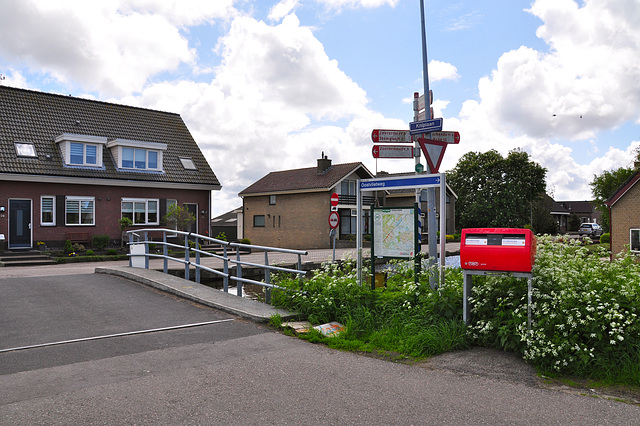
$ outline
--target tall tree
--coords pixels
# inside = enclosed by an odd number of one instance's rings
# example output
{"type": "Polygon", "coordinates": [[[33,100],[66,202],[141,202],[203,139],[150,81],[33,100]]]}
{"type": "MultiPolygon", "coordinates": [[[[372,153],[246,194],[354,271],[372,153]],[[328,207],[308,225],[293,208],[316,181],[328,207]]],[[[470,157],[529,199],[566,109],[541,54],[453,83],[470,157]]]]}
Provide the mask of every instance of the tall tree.
{"type": "Polygon", "coordinates": [[[545,191],[547,170],[529,159],[529,154],[521,150],[512,150],[505,159],[497,150],[491,150],[483,153],[473,152],[465,154],[447,175],[447,181],[459,197],[456,206],[456,224],[462,228],[477,227],[523,227],[531,222],[533,204],[545,191]]]}
{"type": "Polygon", "coordinates": [[[601,214],[601,224],[605,232],[609,232],[610,228],[608,208],[603,203],[630,177],[637,171],[632,167],[621,167],[611,171],[605,171],[599,175],[594,175],[594,179],[590,184],[594,201],[594,208],[598,210],[601,214]]]}

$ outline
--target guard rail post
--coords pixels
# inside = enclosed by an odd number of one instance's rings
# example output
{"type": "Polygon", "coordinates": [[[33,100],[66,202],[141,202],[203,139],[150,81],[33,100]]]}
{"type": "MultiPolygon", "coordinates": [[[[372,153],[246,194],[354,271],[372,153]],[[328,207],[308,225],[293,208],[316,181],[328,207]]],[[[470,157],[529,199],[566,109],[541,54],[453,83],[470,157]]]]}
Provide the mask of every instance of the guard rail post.
{"type": "MultiPolygon", "coordinates": [[[[240,262],[240,248],[236,246],[236,259],[238,263],[236,264],[237,270],[237,278],[242,278],[242,266],[240,262]]],[[[242,297],[242,281],[238,279],[237,284],[237,296],[242,297]]]]}
{"type": "Polygon", "coordinates": [[[198,236],[196,234],[195,239],[196,266],[196,272],[195,270],[196,278],[196,283],[200,283],[201,281],[201,271],[199,265],[200,267],[200,256],[198,240],[198,236]]]}
{"type": "MultiPolygon", "coordinates": [[[[302,265],[301,254],[298,254],[298,270],[301,271],[302,271],[302,265]]],[[[299,275],[299,281],[300,287],[302,290],[303,286],[303,277],[301,274],[297,274],[299,275]]]]}
{"type": "MultiPolygon", "coordinates": [[[[265,283],[267,284],[271,284],[270,275],[270,269],[268,268],[269,264],[268,252],[266,250],[265,253],[265,266],[267,266],[265,269],[265,283]]],[[[265,288],[265,303],[267,304],[271,304],[271,288],[267,286],[265,288]]]]}
{"type": "Polygon", "coordinates": [[[145,269],[149,269],[149,249],[148,236],[148,232],[146,231],[144,231],[143,238],[144,238],[145,252],[145,269]]]}
{"type": "Polygon", "coordinates": [[[223,271],[225,275],[224,274],[223,283],[223,289],[226,294],[228,291],[229,278],[228,277],[229,272],[228,259],[227,254],[228,244],[225,244],[223,248],[223,259],[224,257],[223,264],[223,271]]]}
{"type": "Polygon", "coordinates": [[[168,252],[167,239],[167,235],[166,231],[163,231],[163,270],[166,275],[168,272],[168,252]]]}
{"type": "Polygon", "coordinates": [[[188,280],[190,279],[190,269],[189,265],[190,261],[189,244],[189,235],[185,235],[184,238],[185,252],[184,250],[185,266],[185,279],[188,280]]]}

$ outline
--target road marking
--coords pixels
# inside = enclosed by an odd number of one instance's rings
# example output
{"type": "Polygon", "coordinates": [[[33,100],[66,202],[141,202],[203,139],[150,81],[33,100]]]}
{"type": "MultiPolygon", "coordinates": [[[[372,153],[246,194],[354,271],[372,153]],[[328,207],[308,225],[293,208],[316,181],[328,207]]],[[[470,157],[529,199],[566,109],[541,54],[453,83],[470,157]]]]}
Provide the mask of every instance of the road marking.
{"type": "Polygon", "coordinates": [[[67,340],[19,347],[4,349],[0,349],[0,353],[24,350],[73,343],[119,337],[158,332],[179,329],[190,328],[226,322],[234,321],[234,318],[204,322],[173,326],[151,329],[105,335],[67,340]]]}

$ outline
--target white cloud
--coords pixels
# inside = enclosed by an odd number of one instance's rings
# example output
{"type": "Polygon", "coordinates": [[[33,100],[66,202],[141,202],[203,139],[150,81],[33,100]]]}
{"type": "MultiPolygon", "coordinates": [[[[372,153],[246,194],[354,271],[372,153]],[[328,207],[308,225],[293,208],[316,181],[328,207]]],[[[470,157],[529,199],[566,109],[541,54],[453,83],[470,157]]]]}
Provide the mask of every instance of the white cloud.
{"type": "Polygon", "coordinates": [[[86,90],[96,90],[106,95],[117,96],[142,90],[149,78],[163,71],[174,70],[181,64],[194,64],[196,54],[178,28],[233,15],[232,0],[211,2],[202,0],[172,1],[131,0],[127,1],[72,1],[25,0],[4,5],[0,17],[0,55],[25,65],[35,73],[46,73],[67,86],[79,85],[86,90]]]}
{"type": "Polygon", "coordinates": [[[444,62],[435,60],[429,61],[429,70],[428,68],[429,78],[430,82],[434,82],[444,80],[458,80],[460,76],[459,75],[455,66],[449,63],[444,62]]]}
{"type": "Polygon", "coordinates": [[[355,8],[359,7],[372,8],[380,7],[386,5],[394,7],[398,4],[399,0],[316,0],[317,2],[326,6],[330,9],[340,10],[346,8],[355,8]]]}
{"type": "Polygon", "coordinates": [[[298,6],[300,0],[282,0],[271,8],[270,13],[269,11],[268,19],[272,21],[278,21],[284,17],[289,14],[298,6]]]}

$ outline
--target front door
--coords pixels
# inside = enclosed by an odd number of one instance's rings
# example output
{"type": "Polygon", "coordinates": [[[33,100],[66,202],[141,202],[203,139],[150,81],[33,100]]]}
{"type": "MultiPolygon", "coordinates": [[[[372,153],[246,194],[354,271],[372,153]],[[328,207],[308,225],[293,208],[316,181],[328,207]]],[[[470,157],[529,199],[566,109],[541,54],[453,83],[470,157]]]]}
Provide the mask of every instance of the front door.
{"type": "Polygon", "coordinates": [[[32,217],[32,204],[31,200],[25,199],[18,199],[14,200],[9,200],[9,248],[32,248],[32,243],[31,223],[32,217]]]}

